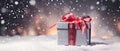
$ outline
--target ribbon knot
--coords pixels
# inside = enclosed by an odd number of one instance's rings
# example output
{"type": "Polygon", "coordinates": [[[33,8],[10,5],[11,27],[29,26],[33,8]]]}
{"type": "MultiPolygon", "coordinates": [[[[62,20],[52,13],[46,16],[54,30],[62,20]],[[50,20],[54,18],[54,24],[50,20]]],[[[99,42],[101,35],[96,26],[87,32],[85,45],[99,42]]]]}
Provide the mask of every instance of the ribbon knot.
{"type": "Polygon", "coordinates": [[[86,28],[86,23],[84,22],[91,22],[92,18],[91,20],[90,16],[77,17],[76,19],[73,14],[74,13],[68,13],[62,17],[61,21],[63,22],[74,23],[75,24],[75,28],[78,29],[79,26],[82,33],[84,33],[86,28]],[[89,18],[89,20],[84,20],[87,18],[89,18]]]}

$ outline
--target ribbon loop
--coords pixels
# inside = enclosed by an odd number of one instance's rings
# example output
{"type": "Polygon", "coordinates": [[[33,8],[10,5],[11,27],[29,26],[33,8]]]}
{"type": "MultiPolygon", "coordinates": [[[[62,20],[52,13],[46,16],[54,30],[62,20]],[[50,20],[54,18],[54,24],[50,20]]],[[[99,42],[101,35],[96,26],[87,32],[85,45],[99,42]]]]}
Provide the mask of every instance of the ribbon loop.
{"type": "Polygon", "coordinates": [[[77,30],[79,26],[80,28],[82,33],[84,33],[84,32],[86,28],[86,23],[84,22],[91,22],[92,18],[91,20],[90,16],[77,17],[76,19],[73,14],[74,13],[68,13],[62,17],[61,21],[63,22],[74,23],[77,30]],[[84,20],[88,18],[89,18],[89,20],[84,20]]]}

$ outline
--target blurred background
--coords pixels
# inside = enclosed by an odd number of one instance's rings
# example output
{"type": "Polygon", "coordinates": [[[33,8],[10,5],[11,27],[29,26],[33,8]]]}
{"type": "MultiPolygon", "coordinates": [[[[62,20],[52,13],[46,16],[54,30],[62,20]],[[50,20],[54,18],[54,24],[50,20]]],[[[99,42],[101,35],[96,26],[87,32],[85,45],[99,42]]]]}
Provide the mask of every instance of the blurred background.
{"type": "Polygon", "coordinates": [[[51,28],[53,29],[48,30],[48,28],[60,20],[63,15],[70,12],[74,13],[75,17],[78,17],[88,15],[93,19],[91,25],[92,23],[92,37],[100,37],[104,39],[107,39],[116,36],[120,36],[120,0],[87,0],[1,0],[0,3],[0,36],[10,36],[19,35],[23,36],[30,35],[57,35],[57,31],[56,27],[51,28]]]}

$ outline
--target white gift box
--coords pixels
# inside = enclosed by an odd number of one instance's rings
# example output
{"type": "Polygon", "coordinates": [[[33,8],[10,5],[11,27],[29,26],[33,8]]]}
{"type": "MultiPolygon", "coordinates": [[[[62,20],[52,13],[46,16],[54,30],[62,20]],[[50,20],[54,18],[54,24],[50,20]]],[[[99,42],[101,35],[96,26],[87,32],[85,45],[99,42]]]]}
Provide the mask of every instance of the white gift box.
{"type": "MultiPolygon", "coordinates": [[[[87,22],[86,23],[86,29],[84,33],[82,34],[80,29],[76,29],[76,39],[75,44],[76,46],[85,45],[89,45],[91,40],[91,23],[87,22]]],[[[68,45],[68,22],[57,22],[57,26],[58,38],[58,45],[68,45]]]]}

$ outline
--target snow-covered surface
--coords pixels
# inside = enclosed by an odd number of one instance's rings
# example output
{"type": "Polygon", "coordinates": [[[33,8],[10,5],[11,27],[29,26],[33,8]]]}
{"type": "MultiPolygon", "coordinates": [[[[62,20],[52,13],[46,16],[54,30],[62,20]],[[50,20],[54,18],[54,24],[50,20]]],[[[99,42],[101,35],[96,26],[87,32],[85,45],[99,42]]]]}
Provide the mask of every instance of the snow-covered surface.
{"type": "Polygon", "coordinates": [[[41,35],[43,36],[18,36],[8,37],[4,36],[6,37],[1,36],[0,39],[0,51],[119,51],[120,49],[120,43],[118,38],[114,38],[113,40],[113,38],[106,40],[105,40],[98,38],[93,38],[92,40],[92,44],[94,45],[82,46],[84,45],[80,46],[71,46],[57,45],[57,40],[56,36],[47,36],[41,35]]]}

